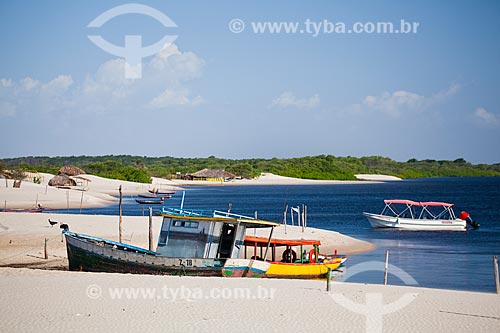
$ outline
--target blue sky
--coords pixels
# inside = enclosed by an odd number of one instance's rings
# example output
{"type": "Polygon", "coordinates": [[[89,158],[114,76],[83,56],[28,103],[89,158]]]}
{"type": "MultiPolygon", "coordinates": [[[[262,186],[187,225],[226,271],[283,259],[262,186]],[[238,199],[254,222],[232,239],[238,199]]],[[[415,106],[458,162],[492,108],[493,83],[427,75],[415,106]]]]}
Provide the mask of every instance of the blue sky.
{"type": "Polygon", "coordinates": [[[178,27],[165,27],[152,17],[136,14],[118,15],[97,29],[86,26],[106,10],[129,3],[124,1],[1,1],[0,6],[0,121],[1,157],[36,155],[77,155],[128,154],[153,156],[249,158],[254,157],[291,157],[324,154],[343,156],[383,155],[400,161],[411,159],[464,159],[476,163],[500,163],[500,3],[496,1],[255,1],[242,3],[231,1],[145,1],[139,2],[166,14],[178,27]],[[307,20],[317,23],[325,22],[342,23],[349,28],[356,22],[390,22],[399,27],[400,20],[419,23],[417,32],[408,34],[333,33],[256,33],[251,25],[260,22],[297,22],[303,31],[307,20]],[[124,59],[105,52],[90,41],[87,35],[100,35],[112,44],[123,46],[125,35],[140,35],[144,46],[153,44],[166,35],[178,35],[174,43],[156,54],[142,59],[142,78],[125,79],[124,59]],[[246,23],[242,33],[232,33],[228,25],[235,18],[246,23]]]}

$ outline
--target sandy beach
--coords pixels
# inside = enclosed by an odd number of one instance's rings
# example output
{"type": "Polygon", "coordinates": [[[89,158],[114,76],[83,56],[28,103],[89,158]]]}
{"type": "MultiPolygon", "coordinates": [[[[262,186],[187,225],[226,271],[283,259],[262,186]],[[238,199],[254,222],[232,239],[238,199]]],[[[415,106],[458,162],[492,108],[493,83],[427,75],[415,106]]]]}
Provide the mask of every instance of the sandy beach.
{"type": "MultiPolygon", "coordinates": [[[[0,249],[1,327],[4,332],[33,330],[46,331],[115,331],[132,330],[189,332],[213,330],[227,331],[311,331],[372,332],[391,331],[494,332],[500,328],[500,295],[492,294],[432,289],[409,286],[382,286],[333,281],[331,291],[326,292],[326,282],[321,280],[291,280],[210,278],[75,272],[69,272],[65,244],[58,225],[51,226],[47,220],[68,224],[73,231],[114,240],[118,240],[118,216],[59,214],[49,213],[0,213],[0,249]],[[44,244],[47,238],[48,259],[44,259],[44,244]]],[[[65,208],[65,205],[91,207],[117,203],[112,195],[121,184],[124,192],[131,194],[144,192],[153,187],[176,189],[181,184],[159,180],[152,184],[139,184],[109,180],[87,175],[92,184],[86,192],[53,188],[47,186],[23,182],[21,189],[0,188],[0,199],[7,200],[16,208],[30,208],[34,199],[46,206],[65,208]]],[[[336,249],[339,253],[352,254],[372,250],[373,244],[331,231],[287,225],[275,228],[273,238],[320,239],[322,253],[333,253],[336,249]]],[[[123,241],[146,249],[148,242],[148,216],[123,216],[123,241]]],[[[262,184],[297,184],[296,180],[283,179],[278,176],[263,176],[262,184]]],[[[154,245],[159,232],[161,217],[153,216],[154,245]]],[[[248,235],[267,236],[267,230],[248,230],[248,235]]]]}
{"type": "Polygon", "coordinates": [[[3,295],[0,300],[2,328],[3,332],[24,331],[108,331],[195,332],[216,330],[226,332],[273,331],[277,332],[300,331],[373,332],[380,331],[403,332],[496,332],[500,326],[500,295],[490,294],[427,289],[423,288],[332,282],[331,292],[325,291],[325,281],[315,280],[284,280],[183,277],[52,271],[4,268],[0,268],[0,287],[3,295]]]}
{"type": "Polygon", "coordinates": [[[20,188],[13,188],[13,180],[0,180],[0,209],[29,209],[36,208],[39,204],[43,207],[49,209],[72,209],[100,207],[112,204],[117,201],[119,187],[122,186],[122,195],[137,195],[154,189],[166,191],[178,191],[184,186],[248,186],[271,185],[324,185],[347,184],[373,184],[385,181],[398,180],[394,177],[382,175],[363,175],[358,181],[320,180],[300,179],[280,176],[269,173],[264,173],[256,179],[241,179],[224,182],[177,180],[170,180],[153,177],[151,184],[140,183],[104,178],[92,175],[81,175],[85,178],[84,185],[68,188],[59,188],[47,185],[49,181],[54,175],[43,173],[37,174],[41,179],[41,184],[36,184],[29,181],[23,181],[20,188]]]}
{"type": "MultiPolygon", "coordinates": [[[[50,220],[68,224],[71,231],[82,233],[113,240],[118,240],[118,216],[35,213],[5,213],[0,213],[0,266],[58,269],[66,269],[67,263],[65,243],[61,241],[61,231],[58,225],[52,226],[47,222],[50,220]],[[43,259],[44,240],[48,238],[48,260],[43,259]]],[[[344,235],[337,232],[308,228],[304,232],[297,226],[287,226],[286,235],[284,226],[275,228],[274,237],[279,238],[302,239],[320,239],[322,253],[332,253],[336,250],[340,253],[350,254],[369,251],[374,248],[373,244],[344,235]]],[[[123,242],[144,248],[148,248],[148,217],[136,216],[123,216],[123,242]]],[[[157,238],[161,224],[161,217],[153,216],[153,243],[156,247],[157,238]]],[[[269,230],[260,230],[258,235],[269,236],[269,230]]],[[[253,235],[253,229],[246,233],[253,235]]]]}
{"type": "Polygon", "coordinates": [[[399,178],[385,175],[371,175],[365,174],[356,176],[358,180],[349,181],[341,180],[323,180],[303,179],[281,176],[270,173],[262,173],[260,176],[254,179],[237,179],[225,182],[202,181],[198,180],[172,180],[172,183],[179,186],[212,186],[217,185],[224,186],[267,185],[317,185],[354,184],[371,184],[387,181],[400,180],[399,178]]]}

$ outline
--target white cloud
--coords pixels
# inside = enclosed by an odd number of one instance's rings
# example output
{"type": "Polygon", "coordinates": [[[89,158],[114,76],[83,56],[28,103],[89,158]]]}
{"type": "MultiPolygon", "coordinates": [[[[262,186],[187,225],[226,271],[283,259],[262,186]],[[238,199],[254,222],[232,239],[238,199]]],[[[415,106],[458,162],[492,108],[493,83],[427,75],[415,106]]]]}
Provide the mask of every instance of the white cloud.
{"type": "Polygon", "coordinates": [[[398,115],[402,109],[416,109],[421,107],[424,102],[425,98],[424,97],[414,93],[406,91],[397,91],[391,94],[386,92],[379,96],[366,96],[363,102],[363,105],[376,110],[392,115],[398,115]]]}
{"type": "Polygon", "coordinates": [[[142,109],[146,109],[152,106],[163,109],[176,105],[188,105],[195,106],[205,103],[204,99],[199,95],[190,96],[187,86],[188,82],[201,76],[204,61],[192,52],[182,52],[173,44],[164,49],[149,61],[143,59],[142,78],[135,80],[125,79],[125,61],[121,59],[114,59],[104,62],[94,73],[90,74],[81,82],[75,82],[70,75],[58,75],[54,79],[44,82],[28,77],[16,81],[5,78],[0,78],[0,116],[11,116],[17,113],[52,112],[65,111],[77,112],[81,114],[138,112],[142,109]]]}
{"type": "Polygon", "coordinates": [[[485,109],[481,107],[479,107],[473,112],[477,119],[478,119],[482,122],[488,125],[495,126],[499,125],[500,123],[500,117],[494,113],[490,112],[485,109]]]}
{"type": "Polygon", "coordinates": [[[304,98],[302,99],[296,98],[294,94],[290,92],[283,92],[282,94],[273,100],[270,106],[272,107],[274,106],[286,108],[289,107],[300,109],[312,109],[317,107],[320,103],[320,98],[318,94],[316,94],[308,98],[304,98]]]}
{"type": "Polygon", "coordinates": [[[399,116],[402,112],[411,110],[422,111],[431,106],[438,103],[442,103],[456,94],[460,90],[461,86],[457,84],[451,84],[447,89],[440,91],[429,96],[420,95],[416,93],[403,90],[396,91],[391,93],[385,92],[377,96],[366,96],[364,99],[362,104],[366,109],[378,111],[393,116],[399,116]]]}
{"type": "Polygon", "coordinates": [[[66,92],[73,83],[73,80],[71,76],[65,75],[60,75],[46,84],[41,85],[41,94],[43,94],[49,96],[60,95],[66,92]]]}
{"type": "Polygon", "coordinates": [[[30,91],[36,88],[40,85],[40,82],[29,77],[27,77],[25,78],[20,80],[20,85],[22,89],[26,91],[30,91]]]}
{"type": "Polygon", "coordinates": [[[156,97],[150,102],[150,106],[158,109],[165,108],[176,105],[187,106],[191,105],[192,106],[203,104],[205,101],[201,96],[197,96],[191,100],[189,97],[189,92],[186,90],[179,91],[175,91],[170,89],[166,89],[163,93],[156,97]]]}

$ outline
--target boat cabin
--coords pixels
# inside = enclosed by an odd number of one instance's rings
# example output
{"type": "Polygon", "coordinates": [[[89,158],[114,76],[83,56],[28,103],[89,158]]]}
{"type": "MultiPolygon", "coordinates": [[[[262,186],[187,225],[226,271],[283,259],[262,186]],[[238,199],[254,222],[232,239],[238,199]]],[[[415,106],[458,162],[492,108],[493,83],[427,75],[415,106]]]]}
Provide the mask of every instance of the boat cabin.
{"type": "Polygon", "coordinates": [[[246,230],[248,228],[272,227],[280,225],[277,223],[254,219],[246,216],[219,211],[188,210],[163,207],[161,212],[163,217],[163,222],[160,231],[157,249],[157,253],[162,256],[168,257],[185,258],[239,258],[241,252],[243,247],[246,230]]]}

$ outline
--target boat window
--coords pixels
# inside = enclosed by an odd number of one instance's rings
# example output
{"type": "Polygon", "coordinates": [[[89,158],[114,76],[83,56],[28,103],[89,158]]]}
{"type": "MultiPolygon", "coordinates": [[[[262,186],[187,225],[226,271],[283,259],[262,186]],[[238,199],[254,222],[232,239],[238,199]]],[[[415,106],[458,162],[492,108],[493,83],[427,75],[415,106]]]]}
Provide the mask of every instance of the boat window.
{"type": "Polygon", "coordinates": [[[174,222],[173,226],[176,227],[193,228],[198,228],[199,224],[199,222],[183,221],[174,221],[174,222]]]}

